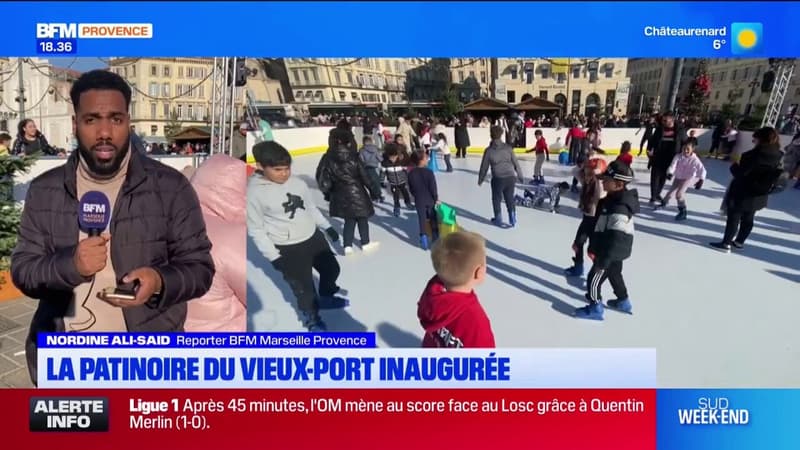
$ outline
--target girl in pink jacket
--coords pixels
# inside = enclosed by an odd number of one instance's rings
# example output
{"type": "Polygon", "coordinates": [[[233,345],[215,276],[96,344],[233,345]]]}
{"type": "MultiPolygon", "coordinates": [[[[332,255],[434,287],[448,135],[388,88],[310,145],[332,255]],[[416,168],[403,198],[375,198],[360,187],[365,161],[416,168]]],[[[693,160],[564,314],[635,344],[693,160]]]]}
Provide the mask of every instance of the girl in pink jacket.
{"type": "Polygon", "coordinates": [[[202,297],[189,301],[185,327],[186,332],[246,332],[246,199],[247,167],[244,162],[218,153],[206,160],[191,176],[190,180],[198,196],[206,224],[208,236],[213,245],[211,252],[216,271],[210,290],[202,297]]]}
{"type": "Polygon", "coordinates": [[[707,174],[705,167],[694,151],[696,143],[695,139],[690,139],[683,145],[682,152],[675,156],[668,170],[667,179],[674,179],[671,188],[663,199],[660,206],[665,207],[674,193],[678,203],[679,212],[674,219],[680,221],[687,219],[687,213],[685,195],[690,185],[694,182],[695,189],[701,189],[707,174]]]}

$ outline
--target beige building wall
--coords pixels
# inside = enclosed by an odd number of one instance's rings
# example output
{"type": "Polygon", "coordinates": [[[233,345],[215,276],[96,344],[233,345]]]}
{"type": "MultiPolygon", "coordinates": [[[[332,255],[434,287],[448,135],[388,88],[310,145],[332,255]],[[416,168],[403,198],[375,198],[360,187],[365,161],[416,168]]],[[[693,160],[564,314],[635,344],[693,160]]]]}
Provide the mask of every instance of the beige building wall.
{"type": "Polygon", "coordinates": [[[628,109],[630,81],[627,75],[627,58],[499,58],[498,63],[498,78],[496,82],[495,95],[497,99],[513,104],[521,102],[526,94],[562,104],[566,113],[575,112],[583,114],[594,110],[599,114],[610,113],[620,115],[626,114],[628,109]],[[597,63],[597,79],[590,78],[590,63],[597,63]]]}
{"type": "MultiPolygon", "coordinates": [[[[115,58],[110,61],[110,70],[125,78],[132,87],[133,92],[130,110],[131,114],[131,123],[137,134],[149,137],[165,137],[165,127],[173,121],[173,116],[181,127],[200,126],[209,126],[213,89],[213,59],[207,58],[115,58]]],[[[238,104],[241,105],[242,91],[237,96],[238,104]]]]}
{"type": "Polygon", "coordinates": [[[292,91],[296,102],[315,103],[391,103],[406,101],[407,72],[421,65],[424,61],[416,59],[384,58],[286,58],[285,62],[292,91]]]}
{"type": "Polygon", "coordinates": [[[450,62],[451,82],[462,87],[458,94],[461,101],[468,102],[479,98],[490,97],[489,89],[491,78],[490,60],[487,58],[451,58],[450,62]]]}
{"type": "MultiPolygon", "coordinates": [[[[752,104],[754,109],[767,104],[770,93],[761,93],[761,85],[764,73],[769,70],[769,64],[767,59],[748,59],[714,58],[709,60],[708,70],[711,77],[710,110],[721,110],[725,104],[732,104],[736,112],[745,113],[748,104],[752,104]]],[[[794,76],[790,83],[782,109],[782,113],[788,112],[792,107],[800,102],[800,62],[796,62],[794,76]]]]}
{"type": "MultiPolygon", "coordinates": [[[[640,111],[644,112],[663,111],[668,107],[672,84],[673,73],[678,60],[674,58],[633,58],[628,60],[627,74],[631,81],[631,93],[628,112],[636,114],[640,111]]],[[[685,58],[676,102],[680,104],[680,100],[688,95],[689,88],[692,81],[697,74],[700,60],[699,59],[685,58]]]]}
{"type": "Polygon", "coordinates": [[[265,103],[277,105],[288,103],[284,97],[280,82],[267,77],[263,69],[257,60],[248,58],[246,62],[247,67],[255,72],[255,75],[248,78],[247,88],[253,95],[255,101],[265,103]]]}
{"type": "MultiPolygon", "coordinates": [[[[61,148],[69,148],[72,136],[72,121],[73,111],[69,93],[72,83],[77,77],[77,72],[60,70],[52,66],[47,59],[37,58],[26,58],[22,66],[23,70],[22,74],[25,100],[24,109],[24,117],[35,121],[39,130],[45,135],[51,145],[61,148]]],[[[0,62],[0,120],[0,127],[15,138],[17,133],[17,124],[22,118],[19,113],[19,103],[15,100],[19,95],[19,87],[18,58],[3,58],[0,62]]]]}

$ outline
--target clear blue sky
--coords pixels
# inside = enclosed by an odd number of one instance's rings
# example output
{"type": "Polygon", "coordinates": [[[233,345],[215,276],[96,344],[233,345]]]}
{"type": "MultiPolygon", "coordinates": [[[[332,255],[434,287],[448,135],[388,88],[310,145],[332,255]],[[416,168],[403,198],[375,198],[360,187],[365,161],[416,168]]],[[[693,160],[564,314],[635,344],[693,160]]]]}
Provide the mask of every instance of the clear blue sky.
{"type": "Polygon", "coordinates": [[[105,63],[96,57],[85,57],[83,58],[80,57],[76,58],[47,58],[54,65],[58,67],[68,67],[77,71],[83,72],[95,69],[108,67],[105,63]]]}

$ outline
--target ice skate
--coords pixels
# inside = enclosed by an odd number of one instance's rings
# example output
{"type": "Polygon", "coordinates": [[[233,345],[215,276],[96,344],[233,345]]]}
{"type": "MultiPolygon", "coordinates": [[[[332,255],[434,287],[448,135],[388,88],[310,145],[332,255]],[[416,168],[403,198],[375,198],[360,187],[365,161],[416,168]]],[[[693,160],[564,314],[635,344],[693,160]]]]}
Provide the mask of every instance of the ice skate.
{"type": "Polygon", "coordinates": [[[628,314],[632,314],[632,305],[629,299],[625,298],[626,299],[621,299],[609,300],[606,306],[610,309],[628,314]]]}
{"type": "Polygon", "coordinates": [[[420,247],[424,250],[429,250],[430,248],[428,237],[427,235],[420,235],[420,247]]]}
{"type": "Polygon", "coordinates": [[[583,264],[579,264],[576,262],[576,258],[573,258],[574,265],[564,270],[565,275],[571,277],[580,277],[584,275],[584,269],[583,264]]]}
{"type": "Polygon", "coordinates": [[[349,300],[339,295],[338,291],[337,294],[330,295],[324,296],[319,296],[317,300],[318,307],[323,310],[332,309],[339,309],[344,308],[350,305],[349,300]]]}
{"type": "Polygon", "coordinates": [[[326,325],[319,315],[316,313],[312,314],[306,313],[302,314],[303,325],[307,328],[309,332],[322,332],[327,331],[326,325]]]}
{"type": "Polygon", "coordinates": [[[732,247],[737,250],[742,250],[744,247],[744,243],[742,242],[735,241],[732,243],[732,247]]]}
{"type": "Polygon", "coordinates": [[[509,222],[511,227],[515,227],[517,222],[516,217],[516,213],[514,212],[510,212],[509,215],[509,222]]]}
{"type": "Polygon", "coordinates": [[[349,256],[353,254],[354,252],[354,251],[353,247],[349,246],[344,248],[344,254],[345,256],[349,256]]]}
{"type": "Polygon", "coordinates": [[[399,217],[400,215],[400,208],[399,206],[395,206],[393,210],[393,213],[394,217],[399,217]]]}
{"type": "Polygon", "coordinates": [[[603,321],[603,316],[604,308],[602,303],[592,303],[586,306],[575,309],[574,313],[574,317],[581,319],[594,320],[603,321]]]}
{"type": "Polygon", "coordinates": [[[688,215],[686,207],[679,207],[679,211],[675,218],[676,221],[683,221],[687,219],[687,215],[688,215]]]}
{"type": "Polygon", "coordinates": [[[716,249],[725,253],[729,253],[731,250],[731,244],[730,244],[723,242],[718,242],[714,243],[710,243],[709,245],[716,249]]]}
{"type": "Polygon", "coordinates": [[[380,245],[380,243],[378,242],[373,241],[363,245],[361,247],[362,252],[368,253],[373,251],[377,249],[380,245]]]}

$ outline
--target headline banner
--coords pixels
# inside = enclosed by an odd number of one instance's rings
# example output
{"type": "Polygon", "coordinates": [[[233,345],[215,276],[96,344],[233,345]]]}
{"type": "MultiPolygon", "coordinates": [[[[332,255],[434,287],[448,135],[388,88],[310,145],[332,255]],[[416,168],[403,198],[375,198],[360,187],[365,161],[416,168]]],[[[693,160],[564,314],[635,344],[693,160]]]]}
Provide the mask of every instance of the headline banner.
{"type": "Polygon", "coordinates": [[[433,351],[422,349],[333,349],[197,348],[172,349],[154,348],[45,348],[38,350],[38,386],[45,388],[224,388],[367,388],[378,389],[401,388],[653,388],[656,384],[656,353],[654,349],[443,349],[433,351]]]}

